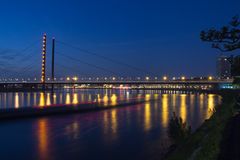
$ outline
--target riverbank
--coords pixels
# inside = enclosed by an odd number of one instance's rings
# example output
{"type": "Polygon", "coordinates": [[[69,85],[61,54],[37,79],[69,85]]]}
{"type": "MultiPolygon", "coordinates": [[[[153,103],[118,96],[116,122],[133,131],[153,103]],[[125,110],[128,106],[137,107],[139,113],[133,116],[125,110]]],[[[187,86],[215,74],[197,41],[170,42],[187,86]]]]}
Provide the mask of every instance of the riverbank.
{"type": "Polygon", "coordinates": [[[221,160],[229,160],[227,159],[235,160],[239,160],[240,158],[240,154],[239,150],[240,146],[240,115],[239,113],[235,115],[229,120],[229,121],[226,126],[224,130],[222,143],[221,144],[221,149],[220,154],[218,159],[221,160]]]}
{"type": "Polygon", "coordinates": [[[224,138],[223,135],[225,129],[227,125],[227,124],[234,114],[236,112],[235,109],[236,102],[235,101],[235,94],[231,94],[227,93],[222,95],[223,99],[222,100],[222,104],[216,107],[214,112],[210,119],[206,120],[199,129],[198,129],[188,138],[183,142],[181,144],[177,144],[177,147],[166,156],[166,160],[188,160],[186,159],[194,160],[198,160],[205,159],[203,160],[214,159],[218,159],[219,155],[221,151],[221,144],[224,138]]]}

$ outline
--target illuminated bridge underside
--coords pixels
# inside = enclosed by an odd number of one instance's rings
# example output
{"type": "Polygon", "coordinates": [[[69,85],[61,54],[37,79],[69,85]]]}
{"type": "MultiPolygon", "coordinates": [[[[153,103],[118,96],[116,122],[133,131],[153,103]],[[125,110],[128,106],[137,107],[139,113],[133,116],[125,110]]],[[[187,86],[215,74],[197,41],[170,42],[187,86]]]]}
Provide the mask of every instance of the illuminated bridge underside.
{"type": "Polygon", "coordinates": [[[53,85],[54,87],[55,88],[106,88],[110,88],[131,89],[160,89],[181,90],[218,90],[223,88],[225,88],[221,86],[230,86],[232,82],[220,81],[83,81],[78,82],[47,82],[44,84],[35,82],[29,83],[0,83],[0,86],[1,90],[12,89],[42,89],[43,84],[44,85],[46,89],[51,89],[53,85]]]}

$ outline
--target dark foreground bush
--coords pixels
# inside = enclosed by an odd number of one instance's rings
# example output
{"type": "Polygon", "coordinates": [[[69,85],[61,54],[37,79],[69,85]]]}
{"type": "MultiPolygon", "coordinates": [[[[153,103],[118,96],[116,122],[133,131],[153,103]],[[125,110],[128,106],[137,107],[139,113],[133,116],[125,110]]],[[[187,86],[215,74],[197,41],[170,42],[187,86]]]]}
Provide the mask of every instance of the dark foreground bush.
{"type": "Polygon", "coordinates": [[[199,128],[192,134],[186,139],[178,144],[176,148],[167,155],[165,159],[170,160],[185,160],[189,159],[198,160],[213,160],[218,159],[218,158],[220,151],[220,145],[223,138],[223,132],[226,125],[228,121],[232,116],[235,112],[236,108],[235,106],[236,102],[234,98],[236,96],[229,93],[226,94],[222,94],[223,99],[222,100],[222,104],[218,106],[214,110],[213,115],[200,126],[202,127],[199,128]]]}
{"type": "Polygon", "coordinates": [[[175,143],[176,144],[182,141],[188,137],[191,133],[191,127],[187,125],[187,123],[183,121],[181,117],[177,117],[175,113],[173,113],[173,116],[170,121],[168,129],[168,134],[169,136],[175,143]]]}

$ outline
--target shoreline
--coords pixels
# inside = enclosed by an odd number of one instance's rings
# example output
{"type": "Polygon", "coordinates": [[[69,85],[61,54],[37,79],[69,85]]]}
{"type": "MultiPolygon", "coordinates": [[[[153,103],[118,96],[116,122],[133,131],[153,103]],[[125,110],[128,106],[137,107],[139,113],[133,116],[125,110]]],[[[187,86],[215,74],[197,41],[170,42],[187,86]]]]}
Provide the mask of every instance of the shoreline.
{"type": "Polygon", "coordinates": [[[235,95],[236,94],[227,92],[221,95],[223,98],[223,102],[219,106],[215,106],[216,111],[213,114],[210,118],[205,120],[201,126],[186,139],[182,142],[179,144],[172,145],[175,147],[170,147],[169,150],[164,159],[168,160],[183,159],[218,159],[221,151],[222,140],[223,141],[225,137],[224,137],[223,133],[227,125],[227,124],[234,114],[236,112],[234,108],[236,104],[235,95]]]}

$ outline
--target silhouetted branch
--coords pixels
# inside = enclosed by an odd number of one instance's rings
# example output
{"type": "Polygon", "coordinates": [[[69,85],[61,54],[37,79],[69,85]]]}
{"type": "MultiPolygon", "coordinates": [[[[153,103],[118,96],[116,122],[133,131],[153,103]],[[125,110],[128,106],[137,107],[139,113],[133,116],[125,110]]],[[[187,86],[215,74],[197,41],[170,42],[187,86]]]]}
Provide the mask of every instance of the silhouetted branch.
{"type": "Polygon", "coordinates": [[[240,20],[238,16],[234,16],[229,24],[231,25],[227,26],[224,26],[220,29],[218,30],[214,28],[209,29],[205,31],[201,31],[200,36],[201,40],[207,42],[212,42],[212,47],[218,49],[223,52],[234,51],[232,50],[240,49],[240,20]]]}

